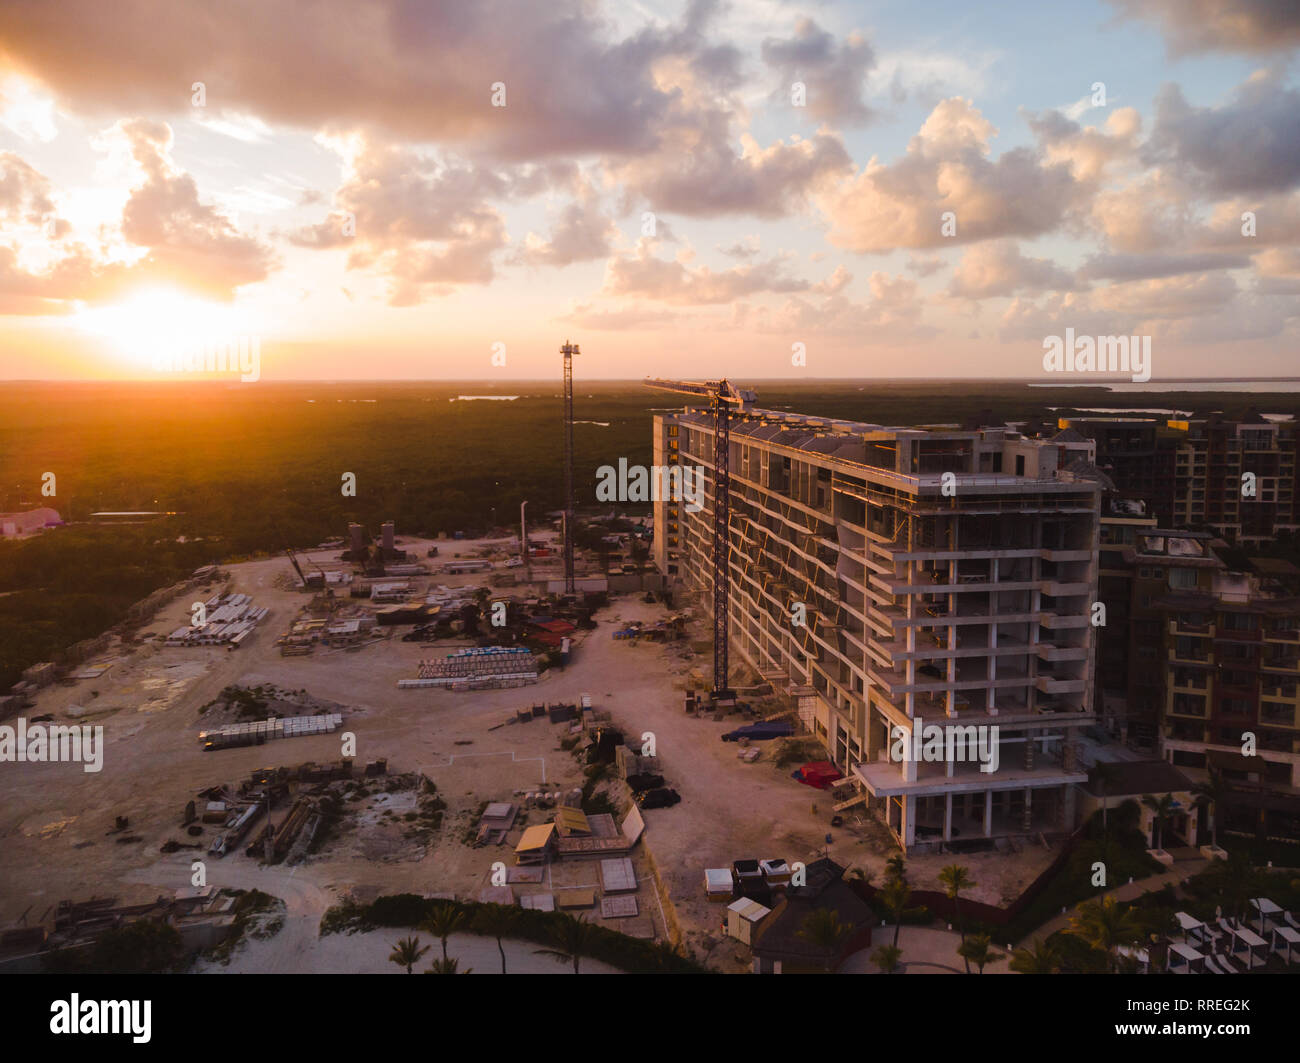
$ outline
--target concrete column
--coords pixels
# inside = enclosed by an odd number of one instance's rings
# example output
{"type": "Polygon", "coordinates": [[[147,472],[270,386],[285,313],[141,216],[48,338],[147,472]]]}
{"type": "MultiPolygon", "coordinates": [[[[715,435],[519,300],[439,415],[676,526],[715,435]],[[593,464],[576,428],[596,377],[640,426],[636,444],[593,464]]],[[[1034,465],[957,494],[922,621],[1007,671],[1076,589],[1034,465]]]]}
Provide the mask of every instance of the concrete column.
{"type": "Polygon", "coordinates": [[[1028,832],[1031,828],[1032,818],[1032,810],[1031,806],[1032,796],[1032,789],[1026,788],[1024,792],[1024,804],[1022,825],[1024,831],[1028,832]]]}
{"type": "Polygon", "coordinates": [[[992,825],[993,797],[993,791],[986,791],[983,824],[984,837],[991,837],[992,825]]]}
{"type": "Polygon", "coordinates": [[[1063,802],[1063,820],[1067,829],[1074,830],[1076,814],[1076,788],[1072,785],[1066,785],[1064,789],[1063,802]]]}
{"type": "Polygon", "coordinates": [[[1025,741],[1025,746],[1024,767],[1026,771],[1032,771],[1034,767],[1034,757],[1035,751],[1034,732],[1026,732],[1025,741]]]}
{"type": "Polygon", "coordinates": [[[911,848],[915,843],[916,797],[908,796],[903,798],[901,803],[903,844],[905,848],[911,848]]]}
{"type": "Polygon", "coordinates": [[[943,838],[945,842],[951,841],[952,835],[953,799],[952,794],[948,793],[945,797],[945,813],[943,838]]]}

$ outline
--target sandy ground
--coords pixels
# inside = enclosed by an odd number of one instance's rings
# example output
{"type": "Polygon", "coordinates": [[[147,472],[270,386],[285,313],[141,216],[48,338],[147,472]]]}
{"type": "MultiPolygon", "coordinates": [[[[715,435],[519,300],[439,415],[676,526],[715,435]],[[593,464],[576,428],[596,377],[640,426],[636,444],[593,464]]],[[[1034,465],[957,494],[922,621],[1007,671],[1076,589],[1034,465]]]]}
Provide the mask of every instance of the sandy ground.
{"type": "MultiPolygon", "coordinates": [[[[193,850],[162,856],[158,847],[168,839],[189,842],[180,826],[184,805],[203,786],[236,782],[258,767],[338,760],[340,734],[283,740],[264,746],[204,753],[198,745],[199,710],[228,685],[274,684],[346,706],[344,730],[356,734],[356,763],[387,757],[390,773],[420,771],[434,780],[449,806],[442,827],[429,847],[367,846],[363,828],[346,829],[320,853],[297,866],[262,866],[243,854],[205,860],[209,883],[263,890],[287,902],[286,927],[273,939],[244,946],[250,970],[351,970],[349,957],[383,971],[391,941],[363,947],[315,937],[320,914],[347,894],[363,901],[381,893],[410,892],[476,898],[497,859],[508,864],[521,826],[546,820],[539,810],[518,822],[507,846],[475,849],[460,842],[471,817],[485,801],[511,800],[515,790],[581,786],[581,767],[559,744],[567,728],[542,719],[499,727],[519,709],[540,702],[575,701],[585,692],[630,736],[653,730],[666,779],[684,798],[675,808],[648,811],[646,838],[695,957],[723,970],[747,969],[748,950],[718,934],[721,911],[703,899],[703,871],[742,858],[781,857],[805,862],[827,853],[840,863],[881,873],[892,848],[881,826],[865,815],[832,832],[829,796],[800,785],[771,763],[771,743],[755,765],[737,760],[737,746],[719,737],[737,724],[687,717],[681,707],[687,672],[708,667],[706,658],[682,659],[688,645],[613,641],[612,631],[630,619],[658,619],[664,610],[633,595],[613,598],[597,628],[576,645],[571,665],[526,688],[466,693],[396,689],[397,679],[415,676],[419,659],[456,649],[384,639],[357,652],[318,650],[309,657],[281,657],[275,642],[308,596],[292,587],[287,559],[232,565],[230,590],[247,593],[272,611],[241,649],[116,646],[102,657],[117,662],[100,678],[47,688],[24,714],[105,727],[104,771],[93,775],[75,764],[6,764],[0,774],[0,925],[41,919],[60,899],[111,896],[133,904],[190,884],[193,850]],[[109,833],[118,814],[128,816],[135,842],[120,844],[109,833]]],[[[996,855],[961,857],[979,885],[969,896],[995,902],[1014,895],[1050,860],[1051,852],[1030,850],[1014,859],[996,855]]],[[[642,885],[635,929],[626,919],[609,921],[617,929],[664,936],[665,914],[653,887],[642,885]]],[[[596,884],[598,865],[572,861],[551,866],[548,882],[516,893],[596,884]]],[[[166,609],[145,630],[164,633],[188,621],[189,601],[182,598],[166,609]]],[[[919,857],[908,863],[914,885],[925,889],[949,857],[919,857]]],[[[482,578],[434,575],[427,582],[472,586],[482,578]]],[[[651,877],[644,846],[633,857],[643,884],[651,877]]],[[[469,938],[465,955],[474,969],[493,969],[493,962],[480,961],[469,938]]],[[[442,542],[443,559],[477,544],[442,542]]],[[[402,544],[424,558],[424,544],[405,539],[402,544]]]]}

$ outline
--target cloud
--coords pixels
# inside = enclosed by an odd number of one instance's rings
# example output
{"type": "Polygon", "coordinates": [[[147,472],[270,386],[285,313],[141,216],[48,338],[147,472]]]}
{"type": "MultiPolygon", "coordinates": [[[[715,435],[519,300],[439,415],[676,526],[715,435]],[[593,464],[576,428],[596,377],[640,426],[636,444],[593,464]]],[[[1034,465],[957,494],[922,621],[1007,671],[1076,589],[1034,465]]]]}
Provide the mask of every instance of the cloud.
{"type": "Polygon", "coordinates": [[[752,258],[761,252],[761,237],[757,234],[749,234],[740,241],[727,247],[718,246],[717,250],[727,257],[747,260],[752,258]]]}
{"type": "Polygon", "coordinates": [[[616,257],[608,263],[604,291],[610,296],[633,296],[676,305],[704,305],[730,302],[741,297],[762,292],[790,293],[809,290],[812,286],[808,281],[790,276],[785,272],[786,259],[776,258],[753,265],[743,265],[716,272],[707,267],[691,268],[681,259],[670,261],[654,257],[643,239],[634,254],[616,257]]]}
{"type": "Polygon", "coordinates": [[[1177,85],[1165,85],[1156,98],[1156,121],[1144,153],[1151,162],[1165,164],[1195,175],[1210,193],[1274,192],[1300,185],[1300,91],[1284,88],[1276,72],[1260,71],[1239,87],[1229,102],[1219,108],[1190,106],[1177,85]]]}
{"type": "Polygon", "coordinates": [[[828,237],[832,244],[860,252],[884,252],[899,248],[925,249],[1008,236],[1035,236],[1057,228],[1072,208],[1083,202],[1089,189],[1075,179],[1067,162],[1051,164],[1029,148],[1016,148],[993,160],[988,143],[997,132],[968,99],[946,99],[933,110],[899,161],[886,165],[873,158],[862,171],[817,199],[832,224],[828,237]],[[955,213],[956,235],[946,238],[942,232],[944,213],[955,213]]]}
{"type": "Polygon", "coordinates": [[[862,92],[868,73],[875,64],[875,54],[860,33],[851,33],[842,44],[810,18],[800,18],[792,38],[766,38],[761,45],[761,58],[781,79],[771,96],[772,101],[791,106],[793,84],[798,81],[806,87],[806,112],[814,120],[857,124],[867,123],[876,115],[863,99],[862,92]]]}
{"type": "Polygon", "coordinates": [[[906,261],[906,269],[920,277],[929,277],[945,267],[946,263],[942,257],[938,256],[909,255],[906,261]]]}
{"type": "Polygon", "coordinates": [[[345,179],[334,195],[334,209],[324,221],[287,234],[296,246],[320,249],[348,248],[348,269],[372,270],[389,279],[391,305],[414,305],[431,296],[445,295],[461,284],[487,284],[495,278],[494,256],[509,243],[503,214],[490,200],[534,189],[536,173],[507,174],[463,160],[430,156],[401,145],[379,144],[359,136],[337,146],[344,152],[345,179]]]}
{"type": "Polygon", "coordinates": [[[1023,255],[1014,241],[1004,240],[977,245],[969,249],[954,272],[948,293],[954,297],[976,300],[992,297],[1008,296],[1023,290],[1069,290],[1076,287],[1072,276],[1047,259],[1031,258],[1023,255]]]}
{"type": "Polygon", "coordinates": [[[816,303],[794,295],[775,311],[760,307],[751,314],[756,331],[781,333],[794,337],[851,336],[874,343],[893,344],[932,338],[939,330],[922,322],[923,302],[918,296],[916,282],[904,277],[894,277],[877,270],[867,278],[871,299],[864,303],[855,301],[839,290],[816,303]]]}
{"type": "Polygon", "coordinates": [[[1150,279],[1249,267],[1251,263],[1249,256],[1206,253],[1192,254],[1173,254],[1149,253],[1145,254],[1102,254],[1090,256],[1079,272],[1080,277],[1087,279],[1105,279],[1122,281],[1150,279]]]}
{"type": "Polygon", "coordinates": [[[1048,164],[1068,163],[1075,179],[1082,182],[1097,181],[1109,163],[1132,156],[1137,147],[1141,121],[1139,113],[1133,108],[1120,108],[1107,115],[1103,130],[1090,126],[1084,127],[1061,112],[1054,110],[1039,113],[1021,111],[1043,150],[1048,164]]]}
{"type": "Polygon", "coordinates": [[[665,133],[663,150],[650,157],[610,166],[610,177],[656,209],[699,218],[743,214],[772,219],[800,211],[812,194],[831,179],[849,173],[853,163],[839,136],[821,130],[807,139],[796,135],[763,148],[748,134],[740,136],[740,151],[733,147],[731,117],[720,110],[699,116],[700,122],[683,121],[665,133]]]}
{"type": "Polygon", "coordinates": [[[139,269],[169,277],[172,282],[212,297],[229,298],[237,287],[266,279],[276,262],[272,251],[255,238],[241,233],[215,207],[201,202],[194,178],[176,168],[171,159],[172,132],[168,124],[139,118],[118,123],[114,132],[127,140],[132,156],[143,173],[144,181],[133,188],[122,213],[121,232],[127,242],[149,250],[139,269]]]}
{"type": "Polygon", "coordinates": [[[1129,253],[1164,252],[1185,244],[1195,226],[1195,213],[1190,192],[1185,183],[1167,171],[1157,169],[1126,185],[1107,189],[1098,193],[1090,207],[1089,221],[1101,234],[1109,247],[1115,251],[1129,253]]]}
{"type": "Polygon", "coordinates": [[[683,77],[724,90],[738,84],[740,59],[736,48],[706,39],[715,3],[692,1],[678,25],[646,26],[620,38],[596,6],[581,0],[484,0],[470,4],[427,4],[396,0],[316,0],[308,6],[229,0],[217,14],[201,4],[157,4],[149,0],[72,0],[60,5],[12,0],[0,6],[0,38],[17,69],[47,84],[65,108],[92,114],[149,113],[176,117],[191,111],[191,84],[204,82],[208,106],[306,129],[364,130],[409,141],[474,148],[498,159],[565,157],[591,152],[639,155],[657,150],[661,125],[676,100],[676,86],[663,80],[666,65],[676,63],[683,77]],[[505,107],[493,106],[493,84],[505,84],[505,107]]]}
{"type": "Polygon", "coordinates": [[[55,210],[49,181],[19,156],[12,152],[0,152],[0,219],[12,224],[43,225],[55,210]]]}
{"type": "Polygon", "coordinates": [[[568,313],[554,319],[561,322],[586,329],[600,331],[617,331],[665,327],[679,320],[681,315],[661,308],[639,304],[615,309],[595,309],[589,304],[578,304],[568,313]]]}
{"type": "Polygon", "coordinates": [[[1212,51],[1258,53],[1294,47],[1300,43],[1300,8],[1291,0],[1109,0],[1125,16],[1150,22],[1163,32],[1169,51],[1174,55],[1212,51]]]}
{"type": "Polygon", "coordinates": [[[59,312],[59,301],[80,300],[94,303],[114,299],[143,284],[164,284],[214,299],[229,300],[239,287],[266,279],[278,263],[273,251],[255,237],[240,232],[220,211],[200,199],[194,178],[177,168],[171,158],[172,133],[168,124],[135,118],[117,123],[100,142],[107,150],[125,149],[136,171],[118,223],[101,225],[95,248],[69,238],[67,222],[54,219],[49,181],[12,152],[0,156],[0,216],[33,224],[45,222],[48,236],[61,241],[41,269],[22,266],[14,249],[0,245],[0,291],[11,311],[28,304],[33,312],[59,312]]]}
{"type": "Polygon", "coordinates": [[[619,230],[612,220],[605,214],[593,189],[584,185],[580,195],[561,210],[548,238],[530,232],[515,257],[516,261],[529,265],[562,267],[577,262],[602,258],[608,255],[619,230]]]}

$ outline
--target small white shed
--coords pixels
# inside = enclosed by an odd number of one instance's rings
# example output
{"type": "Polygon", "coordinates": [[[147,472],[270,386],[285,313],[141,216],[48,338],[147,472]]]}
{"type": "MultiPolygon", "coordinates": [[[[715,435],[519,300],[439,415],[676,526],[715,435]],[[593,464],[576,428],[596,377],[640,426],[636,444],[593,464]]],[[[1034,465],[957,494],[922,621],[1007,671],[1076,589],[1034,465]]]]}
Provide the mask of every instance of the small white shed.
{"type": "Polygon", "coordinates": [[[749,898],[742,897],[729,905],[727,909],[727,934],[747,944],[753,944],[753,938],[765,920],[772,914],[772,910],[749,898]]]}

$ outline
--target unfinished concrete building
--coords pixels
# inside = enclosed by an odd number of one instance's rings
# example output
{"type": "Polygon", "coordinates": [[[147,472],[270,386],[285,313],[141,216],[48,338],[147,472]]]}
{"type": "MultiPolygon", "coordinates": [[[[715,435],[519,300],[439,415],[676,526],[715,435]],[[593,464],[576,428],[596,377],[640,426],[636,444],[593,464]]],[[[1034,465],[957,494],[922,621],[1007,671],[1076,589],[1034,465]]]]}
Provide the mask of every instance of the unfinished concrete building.
{"type": "MultiPolygon", "coordinates": [[[[1087,777],[1075,759],[1074,735],[1092,722],[1093,604],[1096,600],[1099,491],[1092,466],[1053,442],[1026,438],[1012,429],[896,428],[750,408],[735,415],[730,429],[732,651],[791,698],[803,721],[906,849],[1070,830],[1077,824],[1073,788],[1087,777]],[[997,745],[996,771],[969,759],[899,756],[900,741],[928,733],[932,724],[970,740],[978,728],[997,745]]],[[[707,409],[688,409],[654,418],[655,464],[703,466],[707,485],[703,508],[693,513],[677,499],[655,502],[655,562],[666,579],[682,590],[704,591],[711,582],[713,418],[707,409]]]]}

